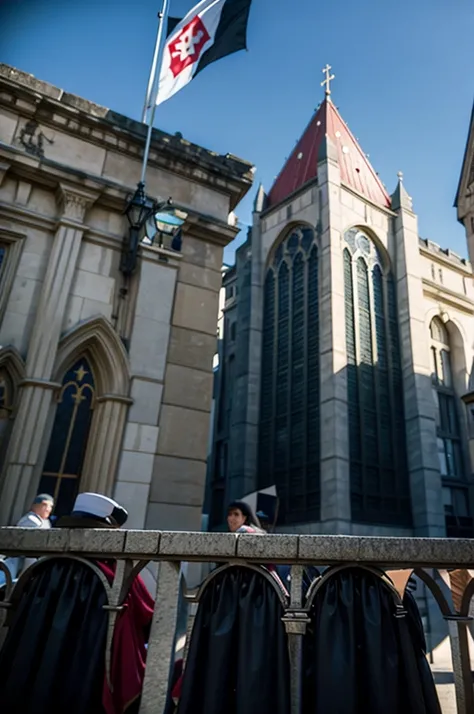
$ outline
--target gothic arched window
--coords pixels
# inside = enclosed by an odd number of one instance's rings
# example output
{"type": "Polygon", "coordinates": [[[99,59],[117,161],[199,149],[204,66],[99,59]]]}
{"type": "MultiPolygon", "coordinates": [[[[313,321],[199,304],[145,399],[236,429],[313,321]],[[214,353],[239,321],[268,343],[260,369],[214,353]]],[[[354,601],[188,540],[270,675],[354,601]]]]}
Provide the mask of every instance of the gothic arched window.
{"type": "Polygon", "coordinates": [[[443,490],[443,498],[446,522],[447,535],[454,537],[471,536],[472,521],[469,516],[468,490],[464,475],[457,397],[454,391],[451,360],[452,353],[448,330],[439,317],[434,317],[430,325],[430,347],[433,393],[434,398],[437,435],[438,458],[443,490]]]}
{"type": "Polygon", "coordinates": [[[294,228],[278,246],[266,272],[264,290],[264,304],[259,459],[259,484],[261,488],[276,484],[280,504],[280,521],[286,523],[319,518],[320,504],[319,349],[318,251],[313,230],[305,226],[294,228]]]}
{"type": "Polygon", "coordinates": [[[48,450],[41,479],[39,490],[53,495],[56,502],[55,515],[59,516],[69,512],[73,504],[78,491],[82,468],[90,430],[95,391],[93,374],[87,359],[81,358],[69,369],[63,380],[48,450]]]}
{"type": "Polygon", "coordinates": [[[349,441],[351,509],[353,521],[365,523],[410,526],[411,512],[406,451],[405,430],[395,288],[391,272],[385,269],[380,253],[371,238],[358,228],[346,231],[343,257],[344,271],[349,441]]]}

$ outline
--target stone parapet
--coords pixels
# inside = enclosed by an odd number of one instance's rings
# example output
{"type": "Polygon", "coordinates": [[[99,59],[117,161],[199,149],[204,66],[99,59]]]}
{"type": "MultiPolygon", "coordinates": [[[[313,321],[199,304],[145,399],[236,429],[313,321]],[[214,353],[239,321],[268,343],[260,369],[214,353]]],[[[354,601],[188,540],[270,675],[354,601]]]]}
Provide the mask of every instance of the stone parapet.
{"type": "MultiPolygon", "coordinates": [[[[0,84],[2,88],[0,103],[13,112],[19,112],[37,123],[40,130],[43,126],[76,137],[82,147],[92,149],[91,143],[101,148],[89,157],[89,163],[96,164],[94,173],[107,175],[112,178],[127,170],[122,158],[141,160],[147,131],[146,125],[80,97],[68,93],[25,72],[4,64],[0,64],[0,84]]],[[[177,132],[174,136],[154,128],[152,138],[149,166],[173,171],[203,184],[207,183],[215,189],[232,190],[231,211],[247,191],[253,180],[252,164],[229,153],[222,155],[199,146],[185,139],[177,132]]],[[[9,142],[8,136],[3,137],[0,131],[0,140],[9,142]]],[[[137,162],[136,182],[139,177],[139,167],[137,162]]],[[[56,155],[53,143],[51,156],[56,155]]],[[[60,151],[58,138],[55,143],[60,151]]]]}
{"type": "Polygon", "coordinates": [[[265,536],[246,534],[159,531],[155,530],[55,529],[47,530],[35,530],[4,526],[0,531],[0,553],[11,555],[20,552],[27,556],[56,555],[76,555],[107,558],[139,558],[145,560],[161,560],[209,562],[245,562],[325,565],[332,564],[375,564],[379,566],[394,568],[425,567],[474,567],[474,540],[465,539],[337,536],[287,535],[271,535],[265,536]]]}
{"type": "MultiPolygon", "coordinates": [[[[73,558],[96,572],[92,559],[117,561],[114,583],[101,582],[106,592],[109,623],[106,650],[106,662],[110,664],[110,652],[117,614],[124,602],[134,576],[141,570],[153,565],[158,578],[151,588],[156,603],[148,644],[146,668],[139,714],[162,714],[166,706],[177,626],[186,633],[183,639],[191,636],[196,604],[217,574],[229,568],[246,568],[258,573],[277,591],[281,606],[279,616],[284,623],[290,658],[291,714],[302,714],[301,687],[303,677],[302,650],[317,593],[328,580],[345,568],[360,568],[371,578],[379,576],[392,595],[397,619],[406,617],[403,600],[408,582],[414,574],[431,592],[439,609],[439,616],[446,620],[451,647],[456,708],[457,714],[472,714],[474,703],[468,636],[474,612],[471,602],[474,586],[471,568],[474,564],[474,541],[418,538],[384,538],[345,536],[278,535],[260,536],[248,534],[172,532],[154,530],[56,529],[47,530],[12,528],[0,528],[0,552],[8,556],[32,556],[41,559],[24,572],[14,587],[5,565],[0,561],[0,573],[6,576],[5,598],[0,602],[0,645],[3,640],[15,609],[33,570],[49,558],[73,558]],[[189,561],[225,564],[220,571],[213,570],[196,591],[189,589],[189,561]],[[291,587],[289,591],[263,567],[265,563],[291,565],[291,587]],[[319,572],[312,571],[311,585],[305,593],[302,587],[304,567],[309,565],[330,567],[319,572]],[[179,623],[180,591],[188,602],[187,622],[179,623]]],[[[183,646],[185,659],[189,647],[185,642],[183,646]]]]}

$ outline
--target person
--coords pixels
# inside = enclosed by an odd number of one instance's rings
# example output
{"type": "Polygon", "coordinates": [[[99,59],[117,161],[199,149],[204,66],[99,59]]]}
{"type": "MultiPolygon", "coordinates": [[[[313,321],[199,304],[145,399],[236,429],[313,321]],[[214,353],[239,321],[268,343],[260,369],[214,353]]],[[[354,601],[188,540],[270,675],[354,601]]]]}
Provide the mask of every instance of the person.
{"type": "Polygon", "coordinates": [[[50,517],[54,507],[54,498],[48,494],[38,494],[34,500],[29,511],[16,523],[17,527],[28,528],[36,528],[47,529],[51,528],[50,517]]]}
{"type": "MultiPolygon", "coordinates": [[[[17,527],[26,528],[51,529],[50,517],[54,506],[54,498],[48,494],[43,493],[36,496],[28,512],[20,518],[16,525],[17,527]]],[[[11,575],[14,584],[22,572],[35,562],[35,558],[12,557],[14,558],[6,558],[2,560],[3,565],[7,567],[11,575]]],[[[3,597],[3,589],[6,585],[6,576],[4,571],[0,569],[0,589],[1,597],[3,597]]]]}
{"type": "Polygon", "coordinates": [[[237,500],[230,503],[227,510],[227,522],[229,529],[233,533],[244,533],[265,534],[258,519],[249,504],[243,501],[237,500]]]}
{"type": "MultiPolygon", "coordinates": [[[[89,714],[135,714],[138,710],[145,669],[146,645],[154,607],[154,603],[139,575],[135,578],[115,623],[111,655],[110,678],[105,675],[105,652],[108,620],[106,592],[99,577],[87,564],[66,558],[54,559],[39,561],[33,569],[10,613],[10,626],[0,653],[0,698],[2,714],[37,714],[42,711],[51,714],[89,714]]],[[[83,493],[77,497],[72,513],[59,519],[58,528],[119,528],[126,522],[128,515],[125,509],[112,499],[95,493],[83,493]]],[[[104,559],[93,562],[102,572],[110,584],[113,580],[116,562],[104,559]]]]}

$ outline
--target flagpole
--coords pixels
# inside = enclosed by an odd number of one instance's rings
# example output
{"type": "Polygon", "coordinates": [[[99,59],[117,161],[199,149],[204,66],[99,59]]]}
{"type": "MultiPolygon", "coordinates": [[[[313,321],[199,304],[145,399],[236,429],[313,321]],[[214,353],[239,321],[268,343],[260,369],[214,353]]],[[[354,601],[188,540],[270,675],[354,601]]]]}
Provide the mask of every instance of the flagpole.
{"type": "Polygon", "coordinates": [[[150,106],[150,99],[157,66],[161,40],[161,29],[163,13],[160,11],[157,16],[158,20],[158,25],[156,38],[154,51],[146,95],[142,116],[142,123],[146,123],[148,110],[150,106]]]}
{"type": "Polygon", "coordinates": [[[163,0],[162,10],[159,14],[159,22],[152,65],[150,75],[145,106],[143,114],[143,122],[148,124],[148,128],[143,158],[142,169],[140,183],[145,184],[146,171],[150,149],[154,118],[158,93],[163,51],[163,41],[164,29],[167,23],[170,0],[163,0]],[[151,110],[147,121],[147,109],[151,110]]]}

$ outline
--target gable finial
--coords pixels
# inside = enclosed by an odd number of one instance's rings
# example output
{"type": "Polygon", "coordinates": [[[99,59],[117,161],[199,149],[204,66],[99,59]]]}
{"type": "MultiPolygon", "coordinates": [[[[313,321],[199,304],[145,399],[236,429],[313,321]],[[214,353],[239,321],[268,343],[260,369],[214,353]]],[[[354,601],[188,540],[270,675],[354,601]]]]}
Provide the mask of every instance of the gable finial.
{"type": "Polygon", "coordinates": [[[402,171],[398,171],[397,176],[399,180],[401,183],[403,182],[403,178],[404,176],[402,171]]]}
{"type": "Polygon", "coordinates": [[[335,79],[335,75],[333,73],[331,76],[330,72],[332,68],[329,64],[326,64],[326,67],[322,69],[323,74],[325,74],[325,79],[321,82],[321,86],[325,86],[325,94],[328,99],[331,94],[331,90],[330,85],[331,81],[335,79]]]}

